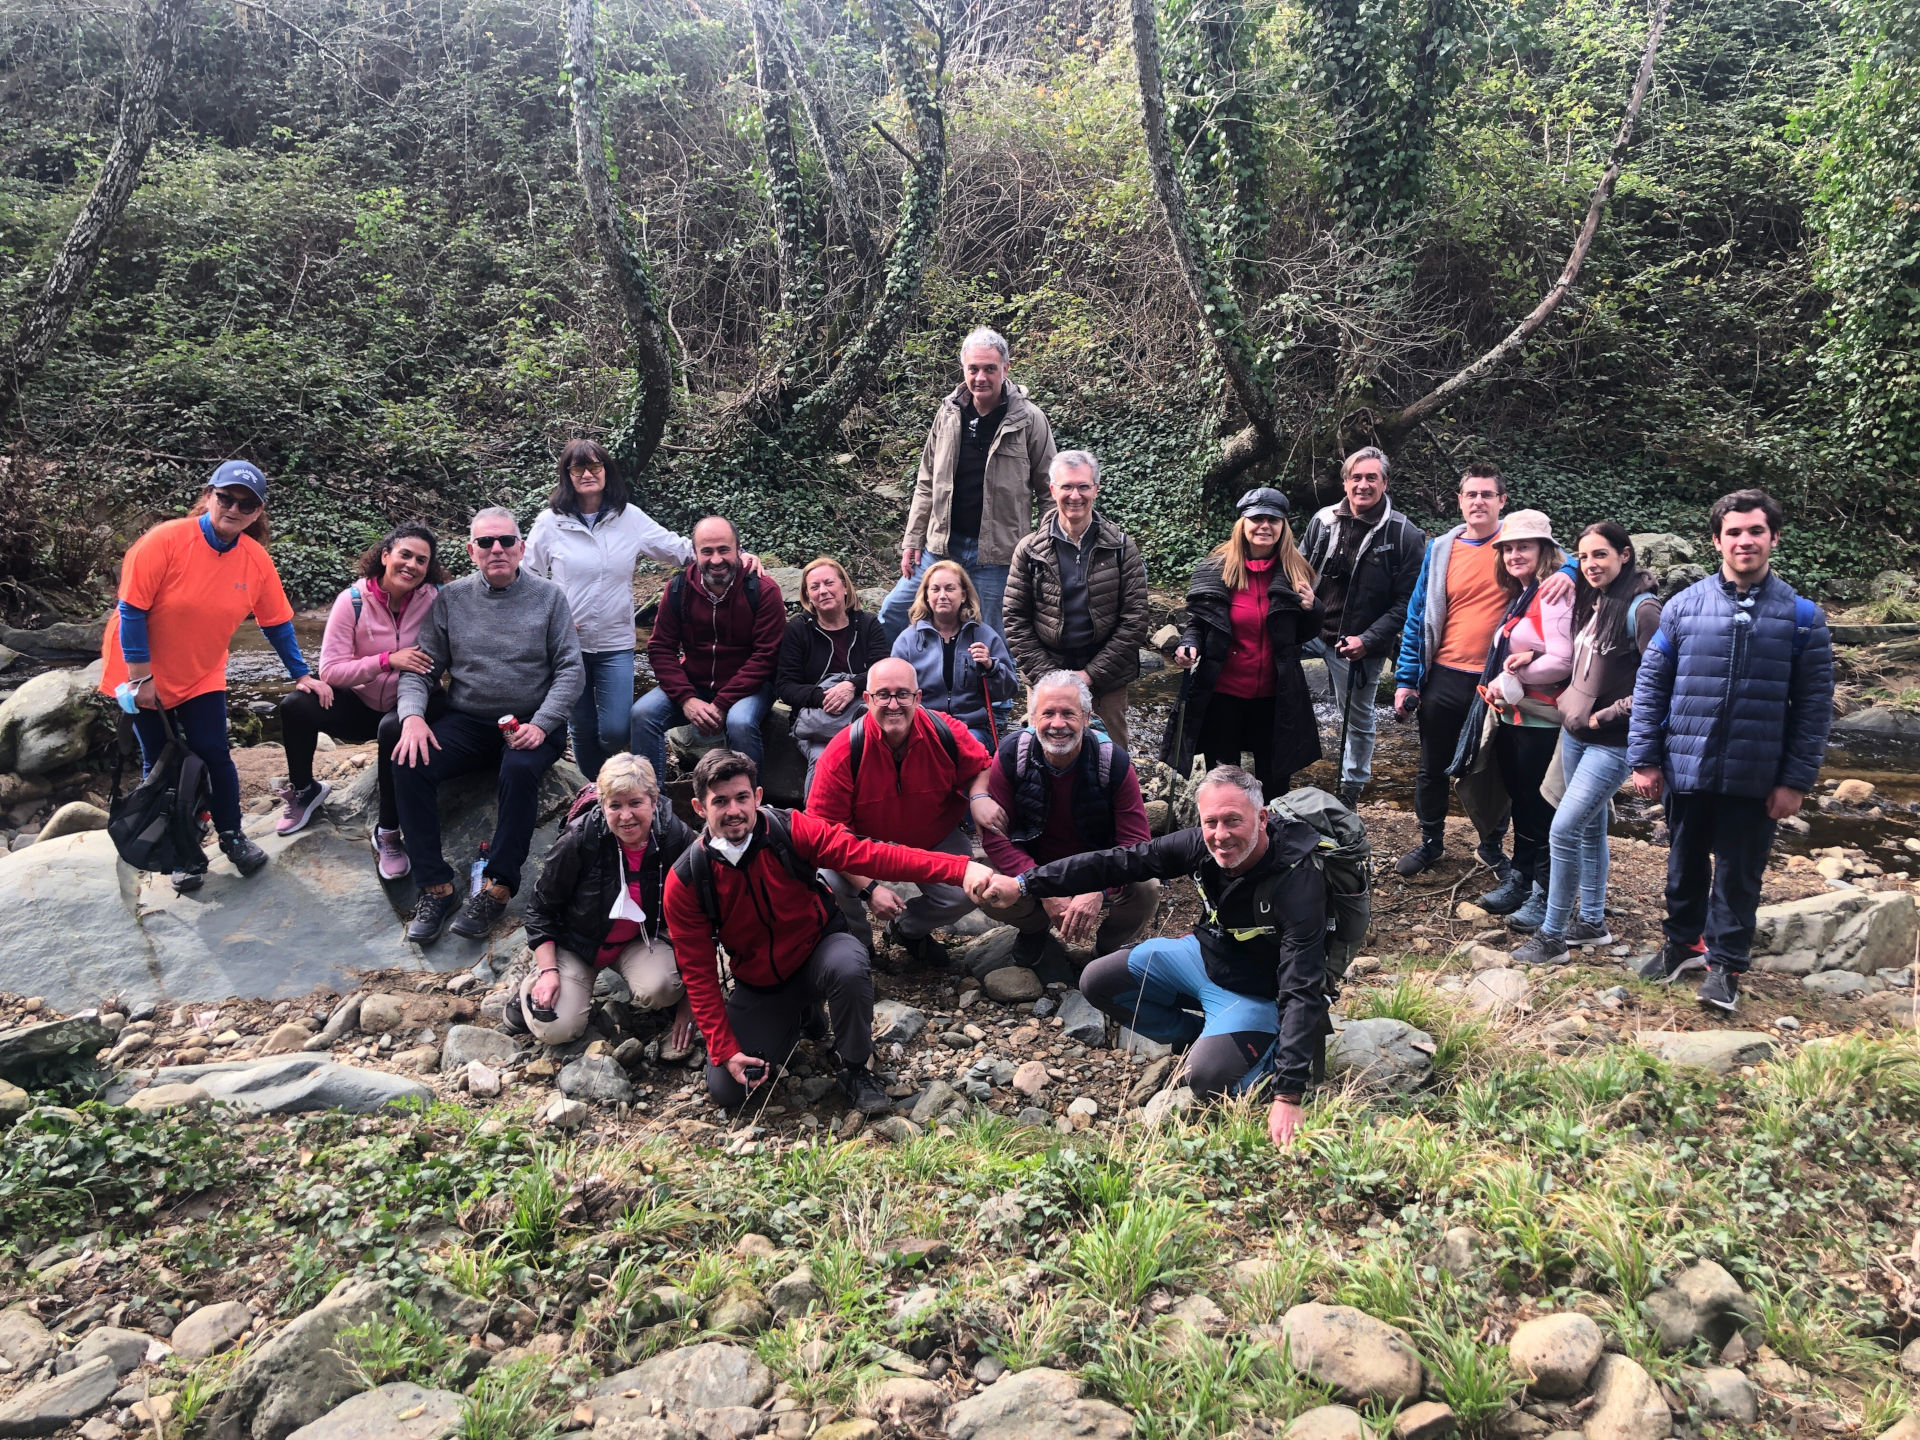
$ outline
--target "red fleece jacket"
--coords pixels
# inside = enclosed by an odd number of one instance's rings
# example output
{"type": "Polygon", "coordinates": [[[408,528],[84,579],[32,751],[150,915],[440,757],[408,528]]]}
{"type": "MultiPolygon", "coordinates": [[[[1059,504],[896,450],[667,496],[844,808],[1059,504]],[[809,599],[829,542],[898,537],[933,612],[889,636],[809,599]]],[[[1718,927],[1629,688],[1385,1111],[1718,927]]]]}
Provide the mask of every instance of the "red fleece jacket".
{"type": "Polygon", "coordinates": [[[918,707],[903,755],[898,760],[871,715],[864,720],[864,742],[856,794],[851,762],[851,725],[833,738],[820,758],[807,804],[809,813],[829,823],[846,826],[859,836],[929,849],[949,838],[968,810],[968,794],[977,788],[971,782],[990,766],[990,757],[964,724],[948,715],[918,707]],[[933,727],[944,724],[957,743],[957,764],[933,727]]]}
{"type": "Polygon", "coordinates": [[[786,625],[785,605],[780,589],[767,574],[758,578],[758,607],[748,604],[746,576],[737,573],[726,594],[716,601],[704,590],[696,565],[689,565],[677,582],[686,586],[686,622],[684,628],[672,599],[672,584],[662,596],[646,653],[659,685],[679,707],[696,698],[708,699],[724,713],[734,703],[770,685],[786,625]]]}
{"type": "MultiPolygon", "coordinates": [[[[726,947],[735,982],[759,988],[776,988],[794,975],[807,961],[833,919],[832,903],[819,890],[796,879],[767,845],[767,823],[763,816],[738,867],[710,847],[708,853],[721,922],[717,936],[692,889],[672,869],[664,885],[663,904],[679,972],[713,1064],[722,1065],[741,1050],[728,1023],[719,977],[715,941],[726,947]]],[[[802,811],[787,812],[794,851],[807,866],[850,871],[888,880],[961,885],[969,858],[863,840],[802,811]]],[[[707,846],[705,833],[694,843],[707,846]]]]}

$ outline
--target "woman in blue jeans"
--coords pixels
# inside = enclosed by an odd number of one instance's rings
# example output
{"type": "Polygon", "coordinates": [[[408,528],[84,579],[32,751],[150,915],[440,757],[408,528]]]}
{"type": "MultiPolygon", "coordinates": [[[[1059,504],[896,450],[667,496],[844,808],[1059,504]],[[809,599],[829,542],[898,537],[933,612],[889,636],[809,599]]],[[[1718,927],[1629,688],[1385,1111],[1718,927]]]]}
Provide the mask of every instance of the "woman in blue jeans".
{"type": "Polygon", "coordinates": [[[1573,672],[1557,702],[1562,718],[1560,755],[1565,787],[1549,831],[1550,871],[1546,915],[1540,929],[1512,953],[1516,963],[1566,963],[1572,946],[1611,943],[1604,911],[1609,862],[1607,823],[1609,801],[1630,774],[1626,751],[1634,685],[1641,658],[1658,629],[1660,612],[1653,576],[1637,567],[1628,534],[1614,522],[1598,522],[1583,530],[1576,549],[1579,575],[1573,618],[1573,672]],[[1573,914],[1577,891],[1580,913],[1573,914]]]}

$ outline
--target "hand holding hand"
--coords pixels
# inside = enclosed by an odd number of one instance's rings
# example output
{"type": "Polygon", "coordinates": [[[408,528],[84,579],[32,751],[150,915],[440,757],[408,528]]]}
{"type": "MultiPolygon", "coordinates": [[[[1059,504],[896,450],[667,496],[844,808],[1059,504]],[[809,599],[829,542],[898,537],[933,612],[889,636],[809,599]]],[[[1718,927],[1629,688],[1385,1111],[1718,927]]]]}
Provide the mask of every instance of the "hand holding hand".
{"type": "Polygon", "coordinates": [[[331,708],[334,697],[334,691],[332,686],[315,675],[309,674],[295,681],[295,689],[314,695],[323,709],[331,708]]]}
{"type": "Polygon", "coordinates": [[[853,702],[858,693],[852,681],[840,681],[830,688],[823,694],[822,707],[829,715],[837,716],[844,713],[853,702]]]}
{"type": "Polygon", "coordinates": [[[392,758],[394,764],[408,766],[427,763],[430,758],[429,751],[439,749],[440,745],[424,718],[415,716],[403,719],[401,736],[394,750],[392,758]]]}
{"type": "Polygon", "coordinates": [[[1643,798],[1654,800],[1660,799],[1664,788],[1663,772],[1657,767],[1640,767],[1633,770],[1633,781],[1635,792],[1643,798]]]}
{"type": "Polygon", "coordinates": [[[505,738],[507,746],[520,751],[530,751],[538,748],[545,743],[547,736],[545,730],[530,722],[524,722],[505,738]]]}
{"type": "Polygon", "coordinates": [[[685,718],[703,734],[712,735],[724,729],[724,716],[713,702],[695,698],[686,702],[681,708],[685,718]]]}
{"type": "Polygon", "coordinates": [[[1268,1120],[1268,1130],[1270,1138],[1277,1148],[1288,1148],[1293,1141],[1304,1116],[1303,1108],[1298,1104],[1278,1097],[1271,1105],[1268,1120]]]}
{"type": "Polygon", "coordinates": [[[558,968],[541,969],[529,994],[529,999],[533,1008],[550,1012],[554,1010],[561,986],[558,968]]]}
{"type": "Polygon", "coordinates": [[[1767,811],[1769,818],[1777,822],[1791,817],[1797,814],[1801,808],[1805,797],[1803,793],[1785,786],[1775,786],[1769,793],[1767,804],[1767,811]]]}
{"type": "Polygon", "coordinates": [[[418,674],[429,674],[432,668],[432,661],[423,650],[416,646],[410,646],[388,652],[388,664],[391,669],[418,674]]]}
{"type": "Polygon", "coordinates": [[[982,892],[974,896],[977,904],[999,910],[1009,910],[1019,903],[1021,896],[1018,878],[1002,875],[991,875],[982,892]]]}
{"type": "Polygon", "coordinates": [[[982,796],[970,802],[970,812],[976,824],[983,829],[1003,834],[1008,824],[1008,818],[1003,808],[989,796],[982,796]]]}
{"type": "Polygon", "coordinates": [[[1198,653],[1194,646],[1180,645],[1175,650],[1173,657],[1175,663],[1182,668],[1192,668],[1197,661],[1198,653]]]}

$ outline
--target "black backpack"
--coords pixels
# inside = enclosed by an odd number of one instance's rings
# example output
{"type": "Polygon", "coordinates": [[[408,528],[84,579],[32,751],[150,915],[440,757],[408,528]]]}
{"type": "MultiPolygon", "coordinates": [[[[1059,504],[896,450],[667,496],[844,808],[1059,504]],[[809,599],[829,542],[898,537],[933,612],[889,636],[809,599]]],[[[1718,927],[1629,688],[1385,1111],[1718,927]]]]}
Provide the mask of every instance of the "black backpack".
{"type": "MultiPolygon", "coordinates": [[[[669,582],[667,598],[683,635],[688,619],[687,579],[683,570],[669,582]]],[[[760,575],[749,572],[744,578],[744,589],[750,610],[757,614],[758,604],[761,592],[760,575]]]]}
{"type": "MultiPolygon", "coordinates": [[[[790,825],[786,811],[770,806],[762,806],[759,813],[767,819],[767,845],[793,878],[819,895],[826,903],[830,920],[840,915],[837,899],[819,877],[817,868],[805,862],[793,848],[790,825]]],[[[712,862],[704,843],[704,836],[692,843],[673,864],[673,871],[695,895],[716,939],[719,935],[721,922],[720,909],[713,877],[712,862]]]]}
{"type": "Polygon", "coordinates": [[[187,746],[169,711],[158,712],[168,737],[149,774],[130,793],[120,794],[124,765],[135,749],[131,718],[122,716],[111,791],[108,833],[120,857],[136,871],[204,873],[208,865],[202,845],[207,827],[204,815],[210,804],[210,780],[204,763],[187,746]]]}
{"type": "MultiPolygon", "coordinates": [[[[867,717],[864,713],[849,727],[849,773],[850,787],[856,789],[865,743],[865,721],[867,717]]],[[[949,726],[939,721],[934,721],[933,726],[951,762],[957,767],[959,760],[959,748],[957,739],[949,726]]]]}

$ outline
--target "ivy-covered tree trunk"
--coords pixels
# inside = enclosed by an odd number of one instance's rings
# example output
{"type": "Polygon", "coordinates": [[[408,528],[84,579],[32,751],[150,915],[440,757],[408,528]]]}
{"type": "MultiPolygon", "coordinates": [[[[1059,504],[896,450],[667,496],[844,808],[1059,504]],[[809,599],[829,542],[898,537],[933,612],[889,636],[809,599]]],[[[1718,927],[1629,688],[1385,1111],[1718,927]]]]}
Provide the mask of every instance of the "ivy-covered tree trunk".
{"type": "Polygon", "coordinates": [[[113,143],[94,187],[55,254],[42,290],[17,334],[4,372],[0,372],[0,418],[10,414],[24,388],[42,367],[75,311],[107,240],[130,199],[158,126],[160,97],[168,82],[181,41],[188,0],[147,0],[137,27],[139,54],[128,74],[113,143]]]}
{"type": "Polygon", "coordinates": [[[595,0],[567,0],[567,41],[578,171],[585,194],[596,245],[621,299],[636,378],[634,398],[627,417],[608,445],[630,478],[644,470],[661,443],[670,409],[673,379],[671,351],[651,270],[635,242],[611,184],[599,91],[593,16],[595,0]]]}
{"type": "Polygon", "coordinates": [[[761,117],[763,144],[768,164],[768,187],[774,213],[776,248],[781,288],[781,311],[787,314],[804,313],[816,300],[812,259],[812,239],[808,226],[805,195],[789,102],[791,85],[785,49],[779,45],[774,29],[782,20],[770,0],[754,0],[750,6],[756,79],[761,117]]]}

